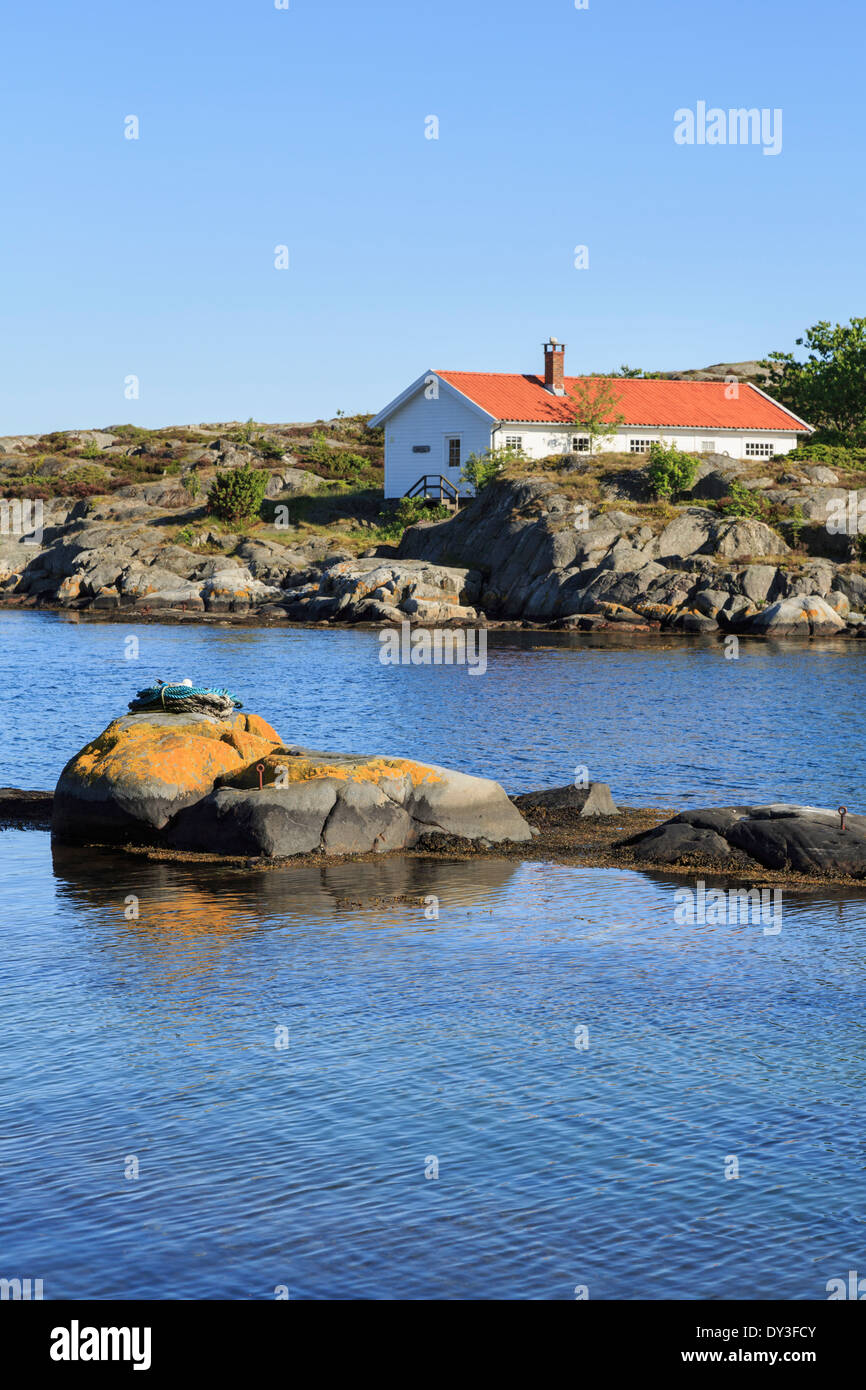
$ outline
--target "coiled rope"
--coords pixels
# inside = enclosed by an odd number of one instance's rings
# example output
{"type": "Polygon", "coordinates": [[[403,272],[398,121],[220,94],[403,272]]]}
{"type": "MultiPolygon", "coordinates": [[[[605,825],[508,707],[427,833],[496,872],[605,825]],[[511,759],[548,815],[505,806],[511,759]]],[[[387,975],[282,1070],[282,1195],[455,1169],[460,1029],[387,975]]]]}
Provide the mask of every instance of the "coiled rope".
{"type": "Polygon", "coordinates": [[[139,691],[136,698],[129,702],[129,710],[133,713],[150,712],[158,710],[168,713],[179,713],[196,712],[212,714],[228,714],[243,707],[242,702],[229,691],[223,688],[194,687],[190,681],[175,684],[157,680],[155,684],[139,691]]]}

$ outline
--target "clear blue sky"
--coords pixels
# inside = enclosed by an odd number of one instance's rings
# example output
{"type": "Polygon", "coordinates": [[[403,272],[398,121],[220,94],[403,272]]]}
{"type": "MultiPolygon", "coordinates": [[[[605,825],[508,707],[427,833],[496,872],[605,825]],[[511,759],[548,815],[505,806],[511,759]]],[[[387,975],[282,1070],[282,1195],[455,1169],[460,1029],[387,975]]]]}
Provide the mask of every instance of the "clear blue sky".
{"type": "Polygon", "coordinates": [[[149,425],[243,418],[287,421],[379,408],[425,368],[537,371],[542,340],[552,333],[568,343],[567,371],[701,366],[789,347],[807,324],[864,313],[864,13],[856,0],[732,0],[722,6],[674,0],[593,0],[579,12],[571,0],[292,0],[286,12],[269,0],[7,1],[0,24],[2,141],[0,434],[127,422],[149,425]],[[783,149],[775,158],[752,146],[677,146],[673,112],[703,100],[710,106],[783,109],[783,149]],[[572,268],[576,244],[589,246],[589,270],[572,268]],[[140,400],[123,399],[127,375],[140,377],[140,400]],[[290,269],[274,269],[276,245],[289,246],[290,269]],[[439,116],[440,139],[424,139],[426,116],[439,116]],[[139,117],[140,139],[124,139],[126,116],[139,117]]]}

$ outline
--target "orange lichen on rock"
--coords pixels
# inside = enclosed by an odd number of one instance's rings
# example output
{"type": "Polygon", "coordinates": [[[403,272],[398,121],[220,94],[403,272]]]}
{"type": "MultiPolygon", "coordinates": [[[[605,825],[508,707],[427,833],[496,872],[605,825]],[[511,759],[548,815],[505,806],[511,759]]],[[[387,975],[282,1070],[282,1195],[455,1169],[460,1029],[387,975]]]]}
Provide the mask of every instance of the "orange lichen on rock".
{"type": "Polygon", "coordinates": [[[245,763],[266,757],[273,752],[275,742],[279,743],[278,739],[266,739],[253,733],[235,729],[224,739],[238,752],[245,763]]]}
{"type": "MultiPolygon", "coordinates": [[[[425,783],[438,783],[444,780],[434,768],[406,759],[391,759],[379,757],[336,759],[332,761],[321,761],[294,754],[284,748],[271,749],[259,760],[265,764],[262,776],[263,785],[285,785],[328,778],[346,782],[378,784],[384,780],[399,780],[405,777],[415,786],[425,783]]],[[[257,765],[250,765],[219,777],[220,785],[242,788],[251,788],[258,785],[257,765]]]]}
{"type": "Polygon", "coordinates": [[[174,729],[145,722],[133,727],[120,728],[116,720],[67,766],[66,775],[86,782],[101,778],[119,782],[157,781],[186,790],[208,790],[217,776],[239,766],[243,760],[239,750],[229,741],[234,735],[230,725],[204,724],[174,729]]]}
{"type": "Polygon", "coordinates": [[[277,732],[260,716],[253,714],[246,714],[239,717],[244,720],[245,731],[255,735],[273,744],[281,744],[282,740],[277,732]]]}
{"type": "Polygon", "coordinates": [[[266,721],[240,713],[221,719],[204,714],[172,714],[156,710],[153,714],[127,715],[114,720],[98,737],[87,744],[64,768],[56,787],[52,823],[55,834],[72,839],[89,834],[120,834],[133,823],[144,831],[161,830],[178,810],[208,796],[219,778],[257,763],[282,744],[266,721]]]}
{"type": "Polygon", "coordinates": [[[280,739],[261,736],[257,731],[270,729],[265,721],[256,719],[257,733],[248,732],[247,727],[251,717],[242,715],[228,720],[201,720],[191,723],[168,724],[143,718],[124,724],[118,719],[78,754],[65,769],[65,778],[87,783],[102,779],[119,784],[159,782],[180,792],[208,792],[218,776],[239,769],[271,752],[280,739]]]}

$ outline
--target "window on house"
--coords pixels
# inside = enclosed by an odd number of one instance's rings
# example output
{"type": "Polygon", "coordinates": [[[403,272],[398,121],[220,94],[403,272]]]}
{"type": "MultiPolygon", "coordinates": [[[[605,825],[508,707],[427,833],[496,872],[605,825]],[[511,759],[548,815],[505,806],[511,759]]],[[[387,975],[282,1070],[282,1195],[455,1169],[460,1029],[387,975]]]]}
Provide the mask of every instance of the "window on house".
{"type": "Polygon", "coordinates": [[[648,453],[654,441],[648,439],[643,439],[631,438],[629,448],[630,453],[648,453]]]}
{"type": "Polygon", "coordinates": [[[772,457],[775,451],[774,443],[767,441],[746,441],[745,446],[745,453],[746,457],[768,458],[772,457]]]}
{"type": "Polygon", "coordinates": [[[589,436],[583,435],[572,437],[572,452],[588,452],[590,447],[590,440],[589,436]]]}
{"type": "Polygon", "coordinates": [[[701,440],[700,451],[706,453],[715,452],[715,440],[701,440]]]}
{"type": "Polygon", "coordinates": [[[505,448],[514,450],[521,451],[523,446],[523,437],[518,435],[507,435],[505,438],[505,448]]]}
{"type": "Polygon", "coordinates": [[[447,440],[448,450],[448,466],[451,468],[459,468],[461,465],[461,442],[460,438],[451,438],[447,440]]]}

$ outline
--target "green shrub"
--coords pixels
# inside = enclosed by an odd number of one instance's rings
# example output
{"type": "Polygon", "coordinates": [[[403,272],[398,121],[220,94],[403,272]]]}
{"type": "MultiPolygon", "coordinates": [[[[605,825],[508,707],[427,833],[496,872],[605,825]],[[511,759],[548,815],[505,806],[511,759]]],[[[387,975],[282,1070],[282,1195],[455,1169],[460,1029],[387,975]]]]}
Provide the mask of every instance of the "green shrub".
{"type": "Polygon", "coordinates": [[[62,491],[70,490],[77,486],[85,486],[89,488],[104,491],[111,485],[106,470],[101,467],[91,464],[86,464],[69,469],[62,475],[62,491]]]}
{"type": "Polygon", "coordinates": [[[335,451],[331,465],[332,469],[339,474],[351,478],[356,478],[363,472],[367,465],[367,459],[360,455],[345,451],[335,451]]]}
{"type": "Polygon", "coordinates": [[[515,463],[520,464],[526,462],[526,457],[521,451],[509,448],[489,449],[480,454],[472,453],[465,460],[460,479],[461,483],[472,486],[476,493],[480,492],[500,475],[507,465],[515,463]]]}
{"type": "Polygon", "coordinates": [[[730,495],[719,503],[719,509],[728,516],[750,518],[762,518],[768,510],[768,504],[758,491],[749,489],[734,480],[730,484],[730,495]]]}
{"type": "Polygon", "coordinates": [[[125,440],[133,442],[143,442],[147,440],[151,437],[151,431],[144,428],[130,424],[109,426],[106,432],[117,436],[125,440]]]}
{"type": "Polygon", "coordinates": [[[329,445],[323,431],[314,431],[311,441],[305,448],[306,458],[313,463],[326,466],[331,464],[334,451],[329,445]]]}
{"type": "Polygon", "coordinates": [[[796,450],[784,457],[786,462],[796,464],[817,463],[847,471],[866,471],[866,448],[857,448],[823,442],[807,442],[798,446],[796,450]]]}
{"type": "Polygon", "coordinates": [[[38,442],[38,447],[46,449],[50,453],[56,453],[63,452],[70,448],[72,442],[64,432],[56,431],[45,435],[41,436],[38,442]]]}
{"type": "Polygon", "coordinates": [[[94,441],[90,441],[80,450],[80,456],[87,459],[95,459],[101,457],[102,452],[99,447],[94,441]]]}
{"type": "Polygon", "coordinates": [[[693,485],[699,464],[699,459],[682,452],[673,445],[666,448],[660,441],[654,441],[651,445],[649,453],[649,462],[644,470],[655,497],[674,500],[693,485]]]}
{"type": "Polygon", "coordinates": [[[284,452],[284,448],[277,440],[267,437],[263,437],[255,442],[255,449],[266,459],[278,459],[282,458],[284,452]]]}
{"type": "Polygon", "coordinates": [[[207,510],[219,520],[232,524],[257,518],[264,498],[268,480],[268,476],[264,471],[253,469],[247,465],[238,469],[217,473],[208,498],[207,510]]]}
{"type": "Polygon", "coordinates": [[[800,541],[802,531],[806,523],[801,504],[797,503],[792,510],[792,514],[788,522],[788,527],[794,548],[798,548],[800,541]]]}
{"type": "Polygon", "coordinates": [[[378,528],[381,534],[388,538],[399,539],[406,528],[421,521],[442,520],[451,515],[447,508],[431,499],[419,497],[411,498],[402,497],[393,511],[379,513],[378,528]]]}

